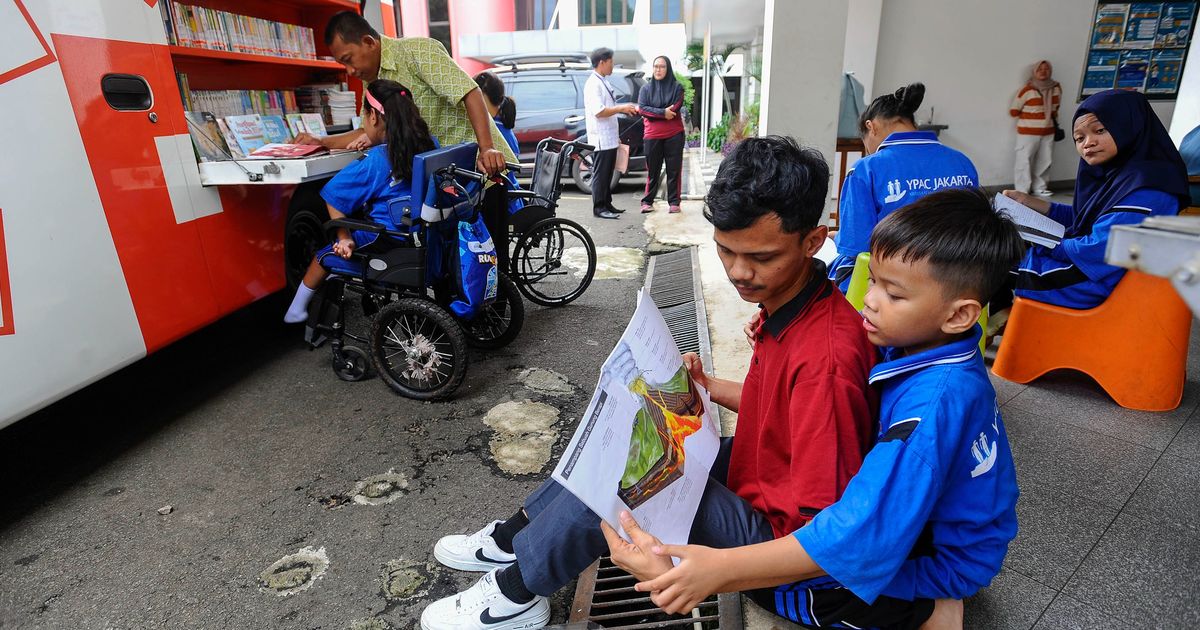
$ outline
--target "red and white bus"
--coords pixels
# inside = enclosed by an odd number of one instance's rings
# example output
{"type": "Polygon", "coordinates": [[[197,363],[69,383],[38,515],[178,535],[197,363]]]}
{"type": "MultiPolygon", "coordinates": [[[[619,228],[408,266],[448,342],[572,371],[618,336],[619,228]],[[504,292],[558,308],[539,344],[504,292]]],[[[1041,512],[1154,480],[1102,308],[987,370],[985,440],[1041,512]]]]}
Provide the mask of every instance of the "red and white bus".
{"type": "MultiPolygon", "coordinates": [[[[192,89],[285,89],[317,81],[345,81],[344,69],[332,60],[283,58],[169,45],[158,0],[0,0],[0,136],[4,143],[0,169],[0,428],[250,303],[279,290],[304,267],[322,233],[324,206],[317,195],[321,182],[353,157],[348,155],[322,163],[256,165],[264,179],[254,184],[235,162],[198,163],[188,132],[176,73],[185,73],[192,89]]],[[[357,0],[187,0],[186,4],[313,28],[317,56],[328,55],[320,32],[327,19],[337,11],[360,9],[357,0]]]]}

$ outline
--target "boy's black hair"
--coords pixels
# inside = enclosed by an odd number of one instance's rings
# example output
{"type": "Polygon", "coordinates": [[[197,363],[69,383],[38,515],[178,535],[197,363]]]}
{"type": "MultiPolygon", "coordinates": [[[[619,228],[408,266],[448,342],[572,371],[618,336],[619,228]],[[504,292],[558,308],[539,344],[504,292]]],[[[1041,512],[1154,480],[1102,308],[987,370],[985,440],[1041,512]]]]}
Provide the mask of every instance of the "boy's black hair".
{"type": "Polygon", "coordinates": [[[341,11],[332,16],[327,23],[325,30],[325,46],[331,45],[336,36],[340,36],[343,42],[349,44],[359,43],[363,37],[368,35],[379,41],[380,37],[379,33],[373,28],[365,18],[353,11],[341,11]]]}
{"type": "Polygon", "coordinates": [[[897,89],[894,93],[882,95],[874,99],[862,113],[859,118],[858,124],[860,135],[865,135],[867,131],[866,122],[877,118],[888,120],[900,119],[915,124],[914,114],[923,101],[925,93],[925,86],[918,82],[897,89]]]}
{"type": "Polygon", "coordinates": [[[1023,255],[1025,246],[1013,221],[995,211],[989,198],[980,188],[948,189],[930,194],[890,214],[877,225],[870,238],[871,257],[886,258],[898,257],[904,263],[927,260],[935,279],[949,295],[969,295],[985,303],[995,295],[1023,255]]]}
{"type": "Polygon", "coordinates": [[[816,227],[821,219],[828,190],[830,170],[822,154],[815,149],[801,146],[792,138],[784,136],[766,136],[746,139],[736,145],[730,155],[723,160],[706,197],[704,215],[718,230],[727,231],[747,228],[762,216],[773,213],[779,216],[784,233],[806,232],[816,227]]]}
{"type": "Polygon", "coordinates": [[[614,54],[612,49],[605,47],[601,47],[594,50],[590,54],[590,60],[593,68],[597,67],[600,63],[613,58],[614,54]]]}

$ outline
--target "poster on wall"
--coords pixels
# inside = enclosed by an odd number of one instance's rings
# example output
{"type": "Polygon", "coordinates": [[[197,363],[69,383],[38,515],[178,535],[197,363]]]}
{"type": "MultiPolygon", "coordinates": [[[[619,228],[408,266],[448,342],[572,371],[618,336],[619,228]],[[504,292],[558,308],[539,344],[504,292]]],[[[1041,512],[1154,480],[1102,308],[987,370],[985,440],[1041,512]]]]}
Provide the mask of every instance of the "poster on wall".
{"type": "Polygon", "coordinates": [[[1186,47],[1189,42],[1193,19],[1194,4],[1190,2],[1169,2],[1163,4],[1155,46],[1161,48],[1186,47]]]}
{"type": "Polygon", "coordinates": [[[1121,54],[1117,72],[1116,88],[1140,91],[1144,89],[1146,78],[1151,60],[1152,52],[1147,50],[1123,50],[1121,54]]]}
{"type": "Polygon", "coordinates": [[[1132,3],[1130,7],[1123,43],[1123,48],[1153,48],[1158,34],[1161,3],[1132,3]]]}
{"type": "Polygon", "coordinates": [[[1094,51],[1090,52],[1083,81],[1082,94],[1086,96],[1105,90],[1114,88],[1120,53],[1116,51],[1094,51]]]}
{"type": "Polygon", "coordinates": [[[1129,4],[1109,4],[1105,3],[1098,6],[1095,18],[1091,42],[1093,48],[1119,48],[1123,41],[1126,20],[1129,10],[1129,4]]]}
{"type": "Polygon", "coordinates": [[[1154,52],[1148,71],[1145,92],[1149,94],[1173,94],[1178,91],[1183,65],[1183,50],[1159,50],[1154,52]]]}
{"type": "Polygon", "coordinates": [[[1116,88],[1139,91],[1156,100],[1174,99],[1179,88],[1200,0],[1178,0],[1173,2],[1097,2],[1079,96],[1080,100],[1103,90],[1116,88]]]}

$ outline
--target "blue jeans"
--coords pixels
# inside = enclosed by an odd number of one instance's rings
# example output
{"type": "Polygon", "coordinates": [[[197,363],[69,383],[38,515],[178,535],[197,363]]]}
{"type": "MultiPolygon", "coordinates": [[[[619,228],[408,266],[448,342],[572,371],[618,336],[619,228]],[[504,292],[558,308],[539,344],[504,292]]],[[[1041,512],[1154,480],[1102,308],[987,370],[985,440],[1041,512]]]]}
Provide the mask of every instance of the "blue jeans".
{"type": "MultiPolygon", "coordinates": [[[[514,549],[526,587],[536,595],[549,596],[574,579],[598,558],[609,551],[599,526],[600,520],[586,505],[551,478],[527,497],[524,507],[530,522],[514,537],[514,549]]],[[[772,527],[764,516],[754,511],[750,504],[723,485],[723,462],[719,461],[714,464],[714,471],[720,478],[710,477],[703,493],[689,537],[690,543],[719,548],[728,548],[768,541],[774,538],[772,527]]]]}

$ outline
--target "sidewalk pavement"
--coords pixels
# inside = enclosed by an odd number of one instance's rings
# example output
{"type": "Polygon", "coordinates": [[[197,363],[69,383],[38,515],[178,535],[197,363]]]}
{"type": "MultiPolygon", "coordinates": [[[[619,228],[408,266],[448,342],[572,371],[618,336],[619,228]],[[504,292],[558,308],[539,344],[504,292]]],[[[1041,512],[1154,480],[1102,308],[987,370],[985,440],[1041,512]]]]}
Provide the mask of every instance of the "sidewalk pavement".
{"type": "Polygon", "coordinates": [[[681,196],[685,200],[702,200],[714,178],[723,156],[718,152],[697,147],[685,149],[684,154],[684,165],[682,175],[684,179],[684,188],[681,196]]]}

